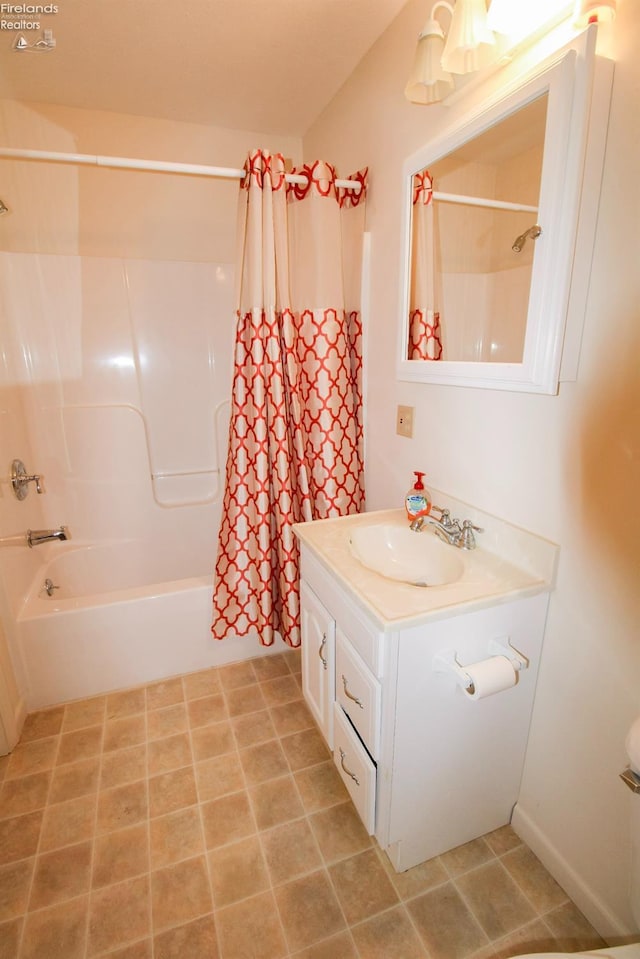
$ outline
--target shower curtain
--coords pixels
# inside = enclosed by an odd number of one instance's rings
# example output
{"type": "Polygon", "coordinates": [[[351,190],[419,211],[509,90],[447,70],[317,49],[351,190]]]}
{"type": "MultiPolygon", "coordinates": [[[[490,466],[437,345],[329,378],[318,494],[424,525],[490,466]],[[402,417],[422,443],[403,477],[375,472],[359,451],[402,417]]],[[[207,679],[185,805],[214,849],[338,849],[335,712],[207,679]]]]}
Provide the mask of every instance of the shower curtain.
{"type": "Polygon", "coordinates": [[[263,645],[272,645],[277,634],[292,647],[300,645],[298,570],[298,546],[292,531],[293,523],[355,513],[364,508],[361,321],[359,305],[366,169],[351,177],[362,183],[360,194],[336,188],[334,167],[319,161],[292,172],[307,175],[306,185],[286,184],[283,156],[255,150],[247,159],[240,192],[238,242],[238,306],[226,479],[215,575],[213,636],[219,640],[234,635],[256,634],[263,645]]]}
{"type": "Polygon", "coordinates": [[[439,312],[436,308],[435,263],[436,258],[432,177],[427,169],[413,176],[412,258],[411,284],[409,306],[409,334],[408,359],[439,360],[442,356],[442,342],[439,312]]]}

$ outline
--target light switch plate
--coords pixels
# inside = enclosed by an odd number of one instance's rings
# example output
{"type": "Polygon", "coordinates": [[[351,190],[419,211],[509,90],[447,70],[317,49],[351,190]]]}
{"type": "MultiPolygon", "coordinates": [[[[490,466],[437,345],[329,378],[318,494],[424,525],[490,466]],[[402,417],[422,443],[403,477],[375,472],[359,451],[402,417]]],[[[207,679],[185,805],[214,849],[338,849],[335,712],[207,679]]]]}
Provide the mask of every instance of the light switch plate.
{"type": "Polygon", "coordinates": [[[399,435],[409,438],[413,437],[413,423],[414,407],[398,405],[397,409],[396,432],[399,435]]]}

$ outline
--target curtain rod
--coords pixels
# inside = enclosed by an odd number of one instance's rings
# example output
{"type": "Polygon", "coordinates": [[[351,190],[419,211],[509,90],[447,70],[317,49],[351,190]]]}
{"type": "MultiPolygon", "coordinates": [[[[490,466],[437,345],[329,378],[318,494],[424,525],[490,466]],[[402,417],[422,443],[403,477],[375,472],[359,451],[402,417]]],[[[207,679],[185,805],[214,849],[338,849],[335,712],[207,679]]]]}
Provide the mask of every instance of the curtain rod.
{"type": "MultiPolygon", "coordinates": [[[[106,156],[7,148],[1,147],[0,158],[33,160],[144,171],[173,173],[197,176],[242,179],[245,175],[245,170],[241,169],[203,165],[106,156]]],[[[361,188],[360,182],[347,179],[338,179],[334,182],[336,187],[360,192],[361,188]]],[[[285,174],[286,182],[301,184],[308,184],[308,178],[301,174],[285,174]]]]}
{"type": "Polygon", "coordinates": [[[432,196],[435,201],[445,202],[484,207],[508,210],[519,212],[525,212],[538,213],[538,207],[530,205],[520,204],[501,200],[447,193],[437,191],[433,191],[432,196]]]}

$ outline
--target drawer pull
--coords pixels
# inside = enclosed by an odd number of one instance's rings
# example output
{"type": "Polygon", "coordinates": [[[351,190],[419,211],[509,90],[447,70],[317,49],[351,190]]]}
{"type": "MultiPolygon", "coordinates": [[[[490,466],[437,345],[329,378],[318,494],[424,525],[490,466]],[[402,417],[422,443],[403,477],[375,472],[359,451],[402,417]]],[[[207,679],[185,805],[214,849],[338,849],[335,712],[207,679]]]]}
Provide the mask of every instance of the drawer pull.
{"type": "Polygon", "coordinates": [[[348,699],[352,700],[354,703],[362,709],[364,708],[363,704],[359,698],[350,693],[347,687],[348,681],[344,674],[342,674],[342,678],[344,690],[344,692],[348,699]]]}
{"type": "Polygon", "coordinates": [[[344,761],[345,757],[345,753],[341,747],[339,747],[340,756],[341,762],[341,766],[343,770],[355,783],[358,787],[360,784],[360,782],[356,775],[346,767],[344,761]]]}
{"type": "Polygon", "coordinates": [[[322,662],[324,670],[327,670],[327,660],[323,654],[324,648],[326,644],[327,640],[326,633],[322,633],[322,640],[318,650],[318,655],[322,662]]]}

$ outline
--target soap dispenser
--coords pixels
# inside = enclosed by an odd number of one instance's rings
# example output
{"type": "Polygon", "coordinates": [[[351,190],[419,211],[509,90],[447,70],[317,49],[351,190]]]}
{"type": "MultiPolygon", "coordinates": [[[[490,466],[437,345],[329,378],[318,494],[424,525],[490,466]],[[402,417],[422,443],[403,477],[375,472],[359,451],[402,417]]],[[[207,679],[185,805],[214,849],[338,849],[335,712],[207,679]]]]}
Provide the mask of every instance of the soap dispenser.
{"type": "Polygon", "coordinates": [[[416,470],[414,474],[416,478],[414,484],[407,493],[405,500],[405,506],[407,517],[410,521],[429,515],[432,505],[430,496],[422,481],[425,474],[416,470]]]}

